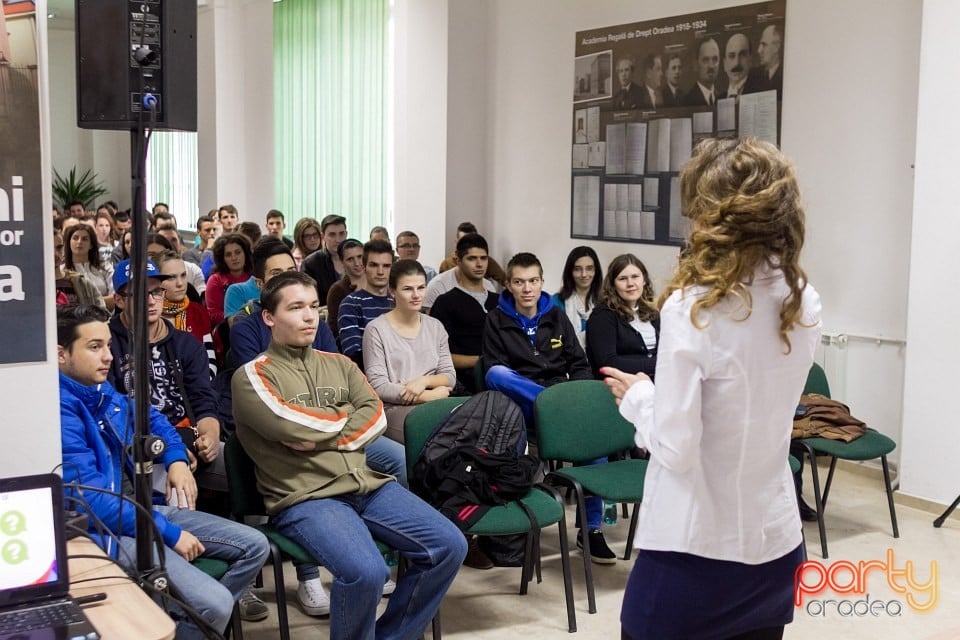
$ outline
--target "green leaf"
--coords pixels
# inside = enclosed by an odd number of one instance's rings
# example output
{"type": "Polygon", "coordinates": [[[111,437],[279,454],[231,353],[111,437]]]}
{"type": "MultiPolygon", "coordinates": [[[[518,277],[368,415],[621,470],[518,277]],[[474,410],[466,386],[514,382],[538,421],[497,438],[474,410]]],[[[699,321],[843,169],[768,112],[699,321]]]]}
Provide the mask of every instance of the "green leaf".
{"type": "Polygon", "coordinates": [[[91,209],[96,199],[106,194],[107,190],[99,180],[97,174],[88,169],[78,178],[76,167],[72,167],[64,177],[55,168],[52,190],[54,200],[64,206],[69,203],[75,201],[83,203],[86,209],[91,209]]]}

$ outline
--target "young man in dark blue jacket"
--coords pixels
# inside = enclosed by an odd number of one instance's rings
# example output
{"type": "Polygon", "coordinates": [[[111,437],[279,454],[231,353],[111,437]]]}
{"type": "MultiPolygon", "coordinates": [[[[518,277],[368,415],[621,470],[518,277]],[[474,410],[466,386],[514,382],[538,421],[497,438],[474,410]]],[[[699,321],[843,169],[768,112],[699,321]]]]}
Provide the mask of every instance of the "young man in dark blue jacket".
{"type": "MultiPolygon", "coordinates": [[[[528,425],[532,424],[534,400],[545,387],[571,380],[592,379],[591,370],[572,325],[564,312],[551,304],[549,295],[542,291],[543,282],[541,262],[532,253],[518,253],[507,264],[507,289],[502,292],[496,309],[488,313],[482,341],[482,356],[487,388],[500,391],[515,401],[522,409],[528,425]]],[[[608,548],[601,531],[603,504],[600,498],[587,498],[585,504],[591,558],[597,563],[610,564],[615,562],[617,556],[608,548]]],[[[582,530],[578,536],[578,546],[582,548],[582,530]]]]}
{"type": "MultiPolygon", "coordinates": [[[[57,325],[63,474],[67,495],[78,500],[79,510],[89,513],[89,534],[98,537],[97,523],[109,530],[109,536],[98,541],[107,553],[128,568],[136,568],[135,509],[129,501],[133,501],[133,461],[129,451],[133,437],[133,410],[126,397],[118,392],[106,381],[113,357],[106,311],[94,306],[81,305],[58,308],[57,325]],[[85,485],[83,490],[70,487],[71,482],[85,485]]],[[[265,536],[250,527],[194,510],[197,487],[188,465],[185,447],[167,419],[151,406],[149,418],[150,431],[168,445],[157,462],[166,468],[167,497],[177,496],[179,507],[154,506],[152,519],[167,550],[165,561],[167,573],[184,600],[221,633],[227,626],[235,600],[251,585],[270,551],[265,536]],[[217,581],[190,564],[200,555],[227,561],[229,570],[217,581]]],[[[206,637],[176,606],[171,612],[177,623],[177,639],[206,637]]]]}

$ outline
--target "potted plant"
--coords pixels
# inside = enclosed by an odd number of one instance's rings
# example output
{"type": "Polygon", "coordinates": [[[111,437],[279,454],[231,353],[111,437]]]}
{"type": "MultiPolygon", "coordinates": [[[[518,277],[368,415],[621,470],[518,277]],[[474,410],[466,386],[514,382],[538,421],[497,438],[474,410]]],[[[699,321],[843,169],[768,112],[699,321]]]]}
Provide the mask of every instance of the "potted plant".
{"type": "Polygon", "coordinates": [[[97,198],[107,193],[107,189],[98,180],[97,174],[88,170],[78,177],[76,167],[74,167],[63,177],[54,168],[54,179],[52,185],[52,191],[54,200],[64,206],[72,202],[81,202],[86,209],[90,209],[97,198]]]}

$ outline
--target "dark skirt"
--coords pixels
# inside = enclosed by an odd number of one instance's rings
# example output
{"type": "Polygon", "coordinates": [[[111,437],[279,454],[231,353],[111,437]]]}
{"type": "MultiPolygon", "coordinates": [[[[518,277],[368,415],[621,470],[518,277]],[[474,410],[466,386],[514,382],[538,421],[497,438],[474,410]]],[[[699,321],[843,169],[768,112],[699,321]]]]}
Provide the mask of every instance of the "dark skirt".
{"type": "Polygon", "coordinates": [[[622,630],[633,640],[722,640],[753,630],[784,625],[793,620],[794,573],[804,558],[803,544],[779,559],[757,565],[711,559],[684,553],[641,550],[638,554],[625,591],[621,617],[622,630]]]}

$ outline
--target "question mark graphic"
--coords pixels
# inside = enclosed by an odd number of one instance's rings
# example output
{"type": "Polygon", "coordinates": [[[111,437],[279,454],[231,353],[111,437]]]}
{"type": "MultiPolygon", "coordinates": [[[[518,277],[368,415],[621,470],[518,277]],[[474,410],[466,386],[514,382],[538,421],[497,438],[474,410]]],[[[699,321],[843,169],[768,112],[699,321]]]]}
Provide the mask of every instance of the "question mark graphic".
{"type": "Polygon", "coordinates": [[[20,540],[10,540],[5,543],[0,551],[0,555],[7,564],[14,565],[22,563],[28,559],[27,549],[25,544],[20,540]]]}
{"type": "Polygon", "coordinates": [[[7,535],[13,536],[25,531],[25,519],[22,513],[18,511],[12,510],[0,515],[0,529],[7,535]]]}

